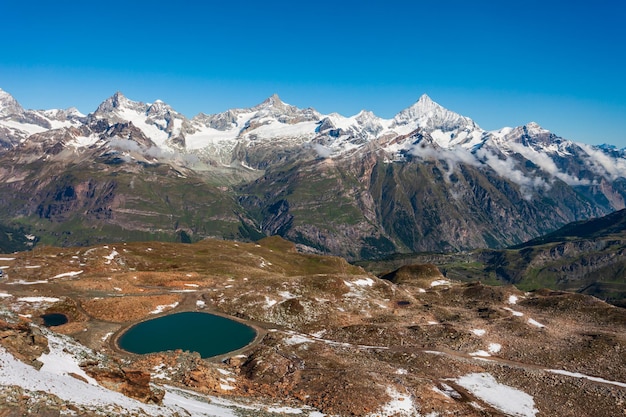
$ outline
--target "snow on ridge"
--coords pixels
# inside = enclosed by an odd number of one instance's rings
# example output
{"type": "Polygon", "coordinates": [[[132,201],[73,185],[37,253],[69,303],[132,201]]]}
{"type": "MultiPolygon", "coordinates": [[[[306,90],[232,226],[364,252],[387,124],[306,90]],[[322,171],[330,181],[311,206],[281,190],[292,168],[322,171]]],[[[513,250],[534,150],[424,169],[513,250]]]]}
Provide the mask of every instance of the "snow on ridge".
{"type": "Polygon", "coordinates": [[[613,381],[607,380],[603,378],[590,376],[581,373],[577,373],[563,370],[552,369],[548,369],[545,371],[552,373],[576,378],[585,379],[596,382],[613,385],[621,387],[626,388],[626,383],[617,381],[613,381]]]}

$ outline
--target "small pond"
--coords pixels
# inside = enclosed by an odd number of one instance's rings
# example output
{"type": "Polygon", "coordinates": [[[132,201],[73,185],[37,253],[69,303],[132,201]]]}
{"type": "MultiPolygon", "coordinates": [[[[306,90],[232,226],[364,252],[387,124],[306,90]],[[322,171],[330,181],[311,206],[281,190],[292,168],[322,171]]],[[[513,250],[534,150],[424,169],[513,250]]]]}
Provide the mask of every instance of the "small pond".
{"type": "Polygon", "coordinates": [[[59,326],[68,323],[68,318],[65,314],[57,313],[50,313],[39,316],[43,319],[44,325],[45,326],[50,327],[59,326]]]}
{"type": "Polygon", "coordinates": [[[204,358],[227,353],[242,348],[254,340],[256,333],[251,327],[230,319],[212,314],[196,312],[181,312],[145,321],[137,324],[128,329],[117,341],[120,348],[133,353],[142,354],[166,351],[179,349],[197,352],[204,358]]]}

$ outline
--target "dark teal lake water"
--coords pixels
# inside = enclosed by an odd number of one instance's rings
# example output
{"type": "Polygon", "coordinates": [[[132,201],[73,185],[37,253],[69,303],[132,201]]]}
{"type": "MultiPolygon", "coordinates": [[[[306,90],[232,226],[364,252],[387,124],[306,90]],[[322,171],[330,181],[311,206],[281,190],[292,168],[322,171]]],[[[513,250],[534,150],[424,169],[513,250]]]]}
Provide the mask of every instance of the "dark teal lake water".
{"type": "Polygon", "coordinates": [[[59,313],[49,313],[41,316],[43,320],[45,326],[49,327],[58,326],[68,323],[68,318],[66,315],[59,313]]]}
{"type": "Polygon", "coordinates": [[[118,340],[119,347],[133,353],[142,354],[180,349],[197,352],[204,358],[231,352],[245,346],[254,340],[256,333],[252,328],[239,322],[219,316],[206,313],[194,312],[182,312],[157,318],[139,323],[126,331],[118,340]]]}

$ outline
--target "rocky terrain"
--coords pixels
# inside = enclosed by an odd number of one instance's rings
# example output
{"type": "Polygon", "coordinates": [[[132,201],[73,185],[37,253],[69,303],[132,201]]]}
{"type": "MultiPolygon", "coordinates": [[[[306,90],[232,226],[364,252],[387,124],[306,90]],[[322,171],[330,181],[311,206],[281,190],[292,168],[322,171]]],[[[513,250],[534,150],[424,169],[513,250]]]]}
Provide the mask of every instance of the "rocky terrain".
{"type": "Polygon", "coordinates": [[[398,253],[463,251],[481,248],[500,248],[519,244],[577,220],[601,216],[626,207],[626,151],[609,146],[591,146],[566,140],[532,122],[522,126],[485,132],[471,119],[446,109],[425,96],[389,120],[365,111],[350,117],[294,107],[273,96],[251,108],[229,110],[215,115],[198,114],[190,120],[163,102],[145,103],[132,101],[119,92],[104,101],[94,112],[84,115],[75,110],[26,110],[9,94],[0,90],[0,228],[2,251],[24,250],[28,243],[65,246],[148,240],[194,242],[210,237],[254,241],[265,236],[280,235],[308,252],[341,256],[350,260],[377,259],[398,253]]]}
{"type": "Polygon", "coordinates": [[[0,255],[2,278],[0,285],[0,399],[2,415],[89,415],[240,416],[250,415],[369,416],[626,416],[626,311],[587,295],[548,290],[524,292],[510,285],[493,287],[476,282],[463,283],[444,277],[433,264],[406,266],[379,278],[339,258],[297,253],[294,244],[273,236],[254,244],[210,239],[192,244],[154,242],[102,244],[88,247],[36,247],[33,251],[0,255]],[[205,360],[196,353],[177,351],[139,355],[121,351],[115,343],[120,334],[135,322],[178,311],[203,311],[230,316],[256,327],[258,335],[255,341],[241,351],[205,360]],[[41,314],[62,313],[70,320],[64,325],[44,327],[41,314]]]}

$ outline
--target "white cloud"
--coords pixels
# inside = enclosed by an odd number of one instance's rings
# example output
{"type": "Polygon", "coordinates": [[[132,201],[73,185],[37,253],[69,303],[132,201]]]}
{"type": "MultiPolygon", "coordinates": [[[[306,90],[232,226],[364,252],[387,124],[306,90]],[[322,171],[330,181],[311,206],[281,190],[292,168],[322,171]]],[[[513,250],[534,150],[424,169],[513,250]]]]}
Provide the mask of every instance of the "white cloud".
{"type": "Polygon", "coordinates": [[[593,161],[593,163],[588,164],[589,168],[599,175],[608,175],[613,181],[619,177],[626,178],[626,159],[622,158],[614,158],[602,151],[590,145],[579,143],[578,145],[588,154],[593,161]]]}
{"type": "Polygon", "coordinates": [[[532,148],[519,143],[511,142],[509,145],[510,149],[518,153],[532,162],[545,172],[563,181],[569,185],[589,185],[591,182],[585,179],[580,179],[561,171],[557,166],[553,159],[546,153],[540,152],[532,148]]]}
{"type": "Polygon", "coordinates": [[[332,152],[330,149],[320,144],[316,143],[312,144],[313,149],[317,152],[318,156],[322,158],[327,158],[331,156],[332,152]]]}

